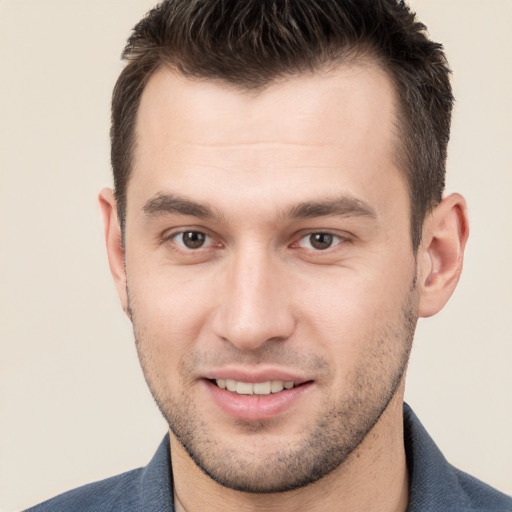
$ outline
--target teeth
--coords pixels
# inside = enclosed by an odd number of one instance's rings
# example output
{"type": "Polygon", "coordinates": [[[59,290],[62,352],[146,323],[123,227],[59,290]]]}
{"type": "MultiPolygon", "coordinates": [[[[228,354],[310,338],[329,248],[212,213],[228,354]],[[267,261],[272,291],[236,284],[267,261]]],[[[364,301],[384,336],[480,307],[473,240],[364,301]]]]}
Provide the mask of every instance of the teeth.
{"type": "Polygon", "coordinates": [[[253,388],[253,390],[254,394],[261,395],[267,395],[271,393],[271,382],[264,382],[262,383],[254,383],[253,388]]]}
{"type": "Polygon", "coordinates": [[[254,393],[253,388],[254,387],[252,383],[238,382],[237,381],[236,388],[236,392],[237,394],[250,395],[254,393]]]}
{"type": "Polygon", "coordinates": [[[272,381],[271,386],[271,391],[272,393],[276,393],[282,391],[284,388],[284,382],[280,381],[272,381]]]}
{"type": "Polygon", "coordinates": [[[268,395],[271,393],[277,393],[282,391],[285,389],[291,389],[295,385],[293,381],[272,381],[253,383],[237,381],[230,379],[216,379],[216,384],[221,388],[243,395],[268,395]]]}

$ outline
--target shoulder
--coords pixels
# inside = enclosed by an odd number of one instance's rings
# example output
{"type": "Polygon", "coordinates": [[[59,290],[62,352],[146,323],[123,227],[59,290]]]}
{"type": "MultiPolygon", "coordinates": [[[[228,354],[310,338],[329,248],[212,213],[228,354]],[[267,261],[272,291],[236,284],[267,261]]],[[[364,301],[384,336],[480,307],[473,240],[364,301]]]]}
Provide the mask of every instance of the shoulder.
{"type": "Polygon", "coordinates": [[[404,404],[404,440],[410,479],[410,498],[408,512],[442,511],[459,512],[512,512],[512,498],[502,493],[472,476],[452,466],[445,458],[416,416],[407,404],[404,404]]]}
{"type": "Polygon", "coordinates": [[[24,512],[60,512],[77,511],[90,512],[99,511],[103,512],[126,511],[136,511],[140,509],[141,481],[142,469],[135,469],[116,476],[112,477],[71,490],[33,507],[29,508],[24,512]]]}
{"type": "Polygon", "coordinates": [[[172,469],[170,459],[170,452],[169,435],[167,434],[162,441],[152,459],[146,467],[132,470],[119,475],[74,489],[26,510],[25,512],[158,512],[168,512],[173,510],[172,469]]]}
{"type": "Polygon", "coordinates": [[[460,487],[460,493],[466,497],[466,501],[469,507],[468,510],[478,512],[512,512],[512,498],[504,494],[492,487],[472,476],[456,468],[452,467],[455,476],[460,487]]]}

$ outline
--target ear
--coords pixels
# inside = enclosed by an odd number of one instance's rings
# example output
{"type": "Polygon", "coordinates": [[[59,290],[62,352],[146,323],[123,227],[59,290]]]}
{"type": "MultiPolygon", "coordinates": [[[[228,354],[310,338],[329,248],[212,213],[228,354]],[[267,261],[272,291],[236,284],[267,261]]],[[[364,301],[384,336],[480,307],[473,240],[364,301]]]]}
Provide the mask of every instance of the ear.
{"type": "Polygon", "coordinates": [[[106,188],[100,192],[98,199],[103,219],[106,246],[110,268],[123,309],[128,315],[128,301],[126,283],[126,276],[124,252],[122,242],[121,230],[117,212],[117,203],[112,189],[106,188]]]}
{"type": "Polygon", "coordinates": [[[442,309],[454,291],[459,279],[462,269],[464,251],[469,232],[467,210],[465,199],[460,194],[453,194],[445,197],[442,201],[428,216],[424,224],[422,240],[418,253],[418,259],[419,291],[420,295],[419,304],[419,316],[424,317],[432,316],[442,309]]]}

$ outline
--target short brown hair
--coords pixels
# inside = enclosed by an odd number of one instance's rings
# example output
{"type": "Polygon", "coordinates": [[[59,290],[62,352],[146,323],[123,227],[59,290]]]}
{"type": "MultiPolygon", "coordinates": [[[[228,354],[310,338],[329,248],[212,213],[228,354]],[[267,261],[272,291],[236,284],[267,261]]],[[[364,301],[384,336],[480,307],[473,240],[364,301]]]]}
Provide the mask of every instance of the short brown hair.
{"type": "Polygon", "coordinates": [[[399,103],[397,139],[397,163],[406,177],[411,205],[411,239],[415,251],[420,243],[423,221],[427,212],[441,201],[445,180],[446,155],[453,99],[449,77],[450,71],[441,45],[430,40],[426,35],[426,27],[415,19],[415,15],[403,1],[393,0],[165,0],[149,12],[135,27],[121,56],[128,61],[115,86],[112,103],[111,156],[120,223],[124,232],[127,185],[130,175],[136,138],[135,125],[142,92],[151,75],[162,66],[168,66],[186,76],[220,80],[245,89],[261,88],[279,78],[314,71],[361,55],[372,56],[388,73],[395,85],[399,103]]]}

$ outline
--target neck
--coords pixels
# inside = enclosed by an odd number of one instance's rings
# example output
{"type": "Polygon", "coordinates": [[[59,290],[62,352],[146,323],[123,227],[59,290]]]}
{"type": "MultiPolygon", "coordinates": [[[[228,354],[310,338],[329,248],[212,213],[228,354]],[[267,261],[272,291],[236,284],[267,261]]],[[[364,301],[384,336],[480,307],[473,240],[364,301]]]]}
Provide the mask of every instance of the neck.
{"type": "Polygon", "coordinates": [[[405,512],[408,501],[408,477],[403,438],[403,389],[399,389],[379,420],[363,441],[352,453],[343,464],[319,481],[297,490],[280,493],[266,494],[256,494],[237,491],[221,486],[204,474],[194,463],[171,433],[171,458],[174,478],[175,508],[177,512],[201,512],[205,510],[216,512],[251,512],[264,511],[273,512],[293,510],[299,512],[305,511],[312,512],[330,510],[345,512],[405,512]]]}

